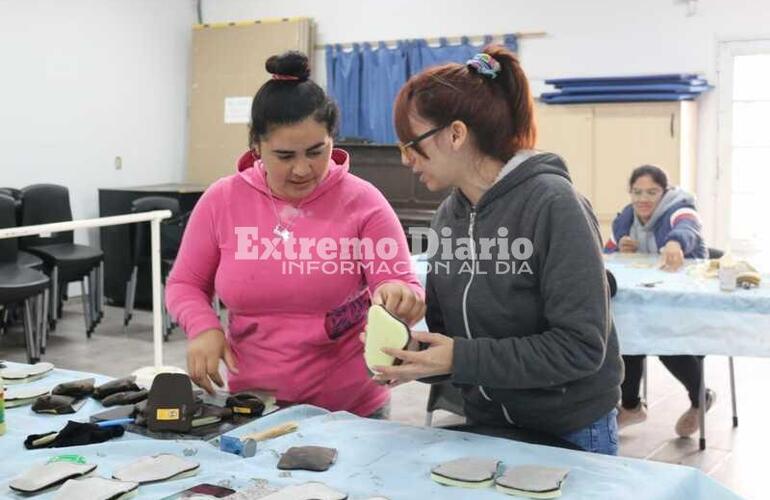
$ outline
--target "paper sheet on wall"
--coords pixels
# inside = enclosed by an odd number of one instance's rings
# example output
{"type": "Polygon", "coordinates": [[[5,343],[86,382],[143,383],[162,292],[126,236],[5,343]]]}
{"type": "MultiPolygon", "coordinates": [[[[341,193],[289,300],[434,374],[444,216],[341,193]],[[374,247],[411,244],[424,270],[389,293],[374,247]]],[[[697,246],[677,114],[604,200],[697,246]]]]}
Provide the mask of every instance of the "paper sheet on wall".
{"type": "Polygon", "coordinates": [[[224,120],[225,124],[248,124],[250,120],[251,109],[253,97],[226,97],[224,105],[224,120]]]}

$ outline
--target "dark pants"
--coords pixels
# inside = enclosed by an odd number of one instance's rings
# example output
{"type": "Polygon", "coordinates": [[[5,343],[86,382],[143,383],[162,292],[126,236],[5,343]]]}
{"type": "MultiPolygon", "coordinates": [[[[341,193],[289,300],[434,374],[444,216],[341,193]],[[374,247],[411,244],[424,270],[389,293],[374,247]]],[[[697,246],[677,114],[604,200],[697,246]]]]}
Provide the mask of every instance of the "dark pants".
{"type": "MultiPolygon", "coordinates": [[[[699,403],[699,393],[701,381],[701,374],[699,366],[699,361],[703,356],[677,355],[675,356],[659,356],[660,360],[669,371],[676,378],[685,386],[692,406],[698,409],[699,403]]],[[[644,355],[622,355],[625,366],[625,378],[621,385],[622,397],[622,406],[628,410],[637,407],[640,402],[639,394],[643,368],[644,355]]]]}

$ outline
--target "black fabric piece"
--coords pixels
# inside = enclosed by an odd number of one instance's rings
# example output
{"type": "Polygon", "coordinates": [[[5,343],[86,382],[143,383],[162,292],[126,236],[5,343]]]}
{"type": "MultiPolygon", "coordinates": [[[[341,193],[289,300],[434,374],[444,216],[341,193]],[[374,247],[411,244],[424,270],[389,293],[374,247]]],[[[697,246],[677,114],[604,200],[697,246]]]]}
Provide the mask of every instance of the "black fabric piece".
{"type": "Polygon", "coordinates": [[[52,394],[39,397],[32,406],[32,410],[36,413],[57,414],[57,415],[66,414],[71,414],[76,412],[85,404],[85,398],[77,398],[69,396],[52,394]]]}
{"type": "Polygon", "coordinates": [[[133,376],[122,378],[111,381],[96,387],[93,393],[93,397],[98,400],[101,400],[110,395],[122,392],[137,391],[141,389],[135,384],[135,377],[133,376]]]}
{"type": "Polygon", "coordinates": [[[148,391],[144,389],[140,390],[115,393],[103,398],[101,402],[104,407],[108,407],[112,406],[134,404],[147,399],[148,391]]]}
{"type": "Polygon", "coordinates": [[[291,447],[282,455],[277,467],[282,470],[303,470],[321,472],[328,470],[336,460],[337,454],[337,449],[316,446],[291,447]]]}
{"type": "Polygon", "coordinates": [[[90,396],[94,391],[94,378],[75,381],[59,384],[52,389],[51,394],[53,395],[70,396],[74,398],[82,398],[90,396]]]}
{"type": "Polygon", "coordinates": [[[147,405],[148,401],[144,400],[134,405],[134,411],[135,425],[146,426],[147,422],[147,405]]]}
{"type": "Polygon", "coordinates": [[[36,434],[30,435],[25,439],[24,444],[27,449],[50,448],[54,448],[92,444],[104,442],[116,437],[120,437],[124,434],[125,430],[122,426],[111,426],[102,428],[95,424],[69,421],[52,442],[42,445],[35,445],[34,442],[45,436],[49,436],[57,433],[53,432],[41,434],[36,434]]]}

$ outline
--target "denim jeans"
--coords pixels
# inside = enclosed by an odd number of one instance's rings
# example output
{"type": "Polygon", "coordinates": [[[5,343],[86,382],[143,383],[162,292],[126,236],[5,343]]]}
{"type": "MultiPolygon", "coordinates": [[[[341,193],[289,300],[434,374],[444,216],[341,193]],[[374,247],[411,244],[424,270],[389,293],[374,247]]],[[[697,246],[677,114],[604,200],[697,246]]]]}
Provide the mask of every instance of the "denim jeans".
{"type": "Polygon", "coordinates": [[[617,409],[613,408],[610,412],[593,423],[581,429],[562,435],[561,438],[574,444],[584,449],[585,451],[610,455],[617,455],[618,447],[617,409]]]}

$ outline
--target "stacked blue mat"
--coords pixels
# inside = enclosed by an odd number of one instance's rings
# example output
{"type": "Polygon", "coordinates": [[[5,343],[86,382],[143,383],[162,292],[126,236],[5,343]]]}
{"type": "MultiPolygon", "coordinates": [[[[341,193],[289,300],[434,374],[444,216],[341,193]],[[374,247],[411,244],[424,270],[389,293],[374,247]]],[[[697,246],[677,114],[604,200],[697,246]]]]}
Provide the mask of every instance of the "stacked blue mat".
{"type": "Polygon", "coordinates": [[[672,101],[693,100],[700,94],[713,88],[706,80],[695,74],[664,74],[654,75],[589,78],[567,78],[546,80],[545,83],[552,85],[559,91],[542,93],[540,97],[541,101],[552,104],[649,101],[672,101]]]}

